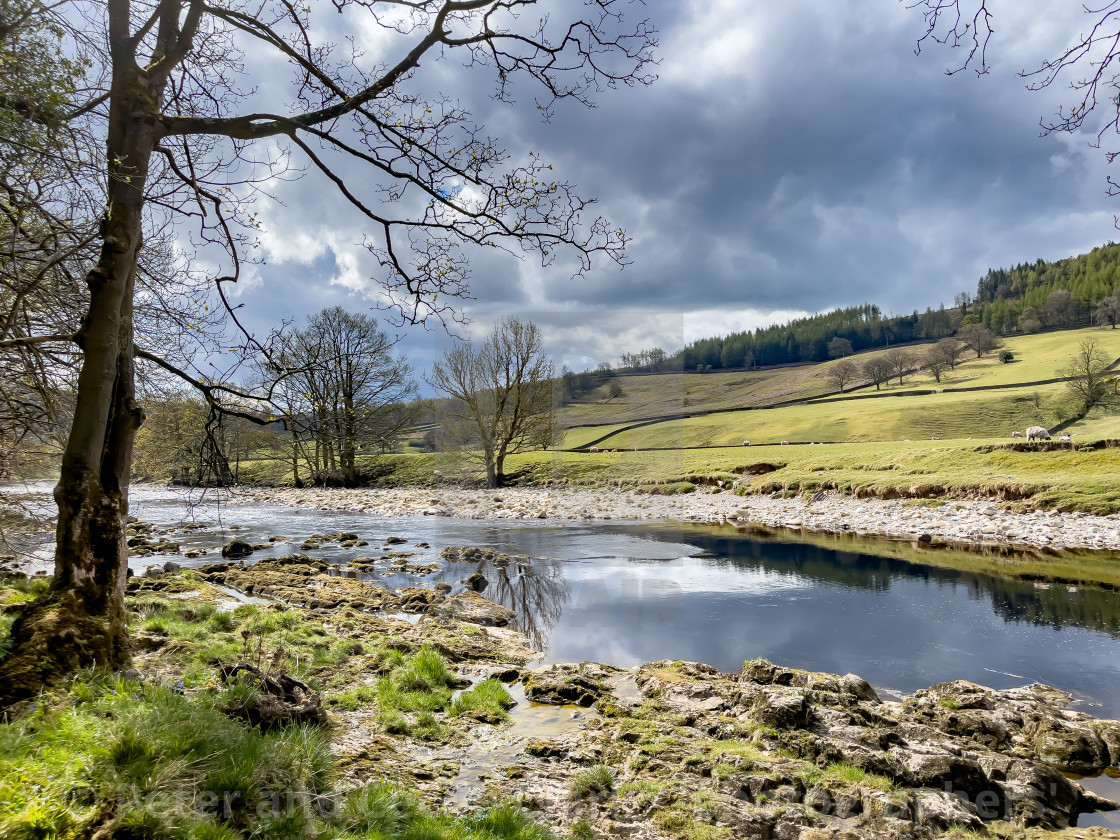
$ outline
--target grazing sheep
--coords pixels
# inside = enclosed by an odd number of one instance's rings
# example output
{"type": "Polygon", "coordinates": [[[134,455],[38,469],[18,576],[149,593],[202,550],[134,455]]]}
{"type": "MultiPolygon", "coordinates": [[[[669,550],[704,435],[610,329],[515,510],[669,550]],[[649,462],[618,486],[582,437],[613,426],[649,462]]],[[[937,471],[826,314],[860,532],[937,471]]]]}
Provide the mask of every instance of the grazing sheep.
{"type": "Polygon", "coordinates": [[[742,444],[744,446],[750,446],[751,444],[752,443],[748,440],[744,440],[742,444]]]}
{"type": "Polygon", "coordinates": [[[438,477],[442,476],[442,472],[440,470],[436,469],[437,470],[433,470],[433,476],[438,477]]]}
{"type": "Polygon", "coordinates": [[[787,440],[783,440],[782,442],[781,440],[781,445],[789,445],[789,443],[787,440]]]}
{"type": "Polygon", "coordinates": [[[589,448],[589,452],[598,452],[600,451],[598,447],[593,446],[589,448]]]}
{"type": "Polygon", "coordinates": [[[1028,442],[1035,439],[1042,440],[1050,440],[1051,438],[1050,433],[1044,427],[1038,426],[1031,426],[1026,429],[1026,439],[1028,442]]]}
{"type": "Polygon", "coordinates": [[[905,438],[903,442],[911,442],[911,440],[907,438],[906,440],[905,438]]]}
{"type": "Polygon", "coordinates": [[[1012,437],[1015,438],[1019,438],[1024,437],[1022,433],[1016,430],[1012,432],[1012,437]]]}
{"type": "Polygon", "coordinates": [[[1072,439],[1070,434],[1065,434],[1059,437],[1059,442],[1071,442],[1072,439]]]}
{"type": "Polygon", "coordinates": [[[941,439],[937,436],[933,436],[932,438],[931,436],[931,440],[936,441],[940,440],[941,439]]]}

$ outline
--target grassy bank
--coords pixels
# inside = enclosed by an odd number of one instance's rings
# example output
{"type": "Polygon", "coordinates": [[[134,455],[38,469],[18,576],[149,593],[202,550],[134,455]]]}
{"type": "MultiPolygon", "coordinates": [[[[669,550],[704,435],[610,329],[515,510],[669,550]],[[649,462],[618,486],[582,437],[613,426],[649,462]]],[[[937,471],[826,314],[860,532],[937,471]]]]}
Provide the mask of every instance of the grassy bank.
{"type": "MultiPolygon", "coordinates": [[[[413,795],[383,783],[349,777],[331,749],[332,729],[294,722],[263,728],[244,722],[260,691],[252,679],[222,681],[216,663],[249,662],[270,673],[294,673],[323,695],[325,704],[343,718],[349,711],[372,717],[371,734],[438,743],[464,739],[467,723],[503,721],[510,699],[502,685],[488,680],[452,700],[457,679],[436,649],[386,632],[377,619],[347,609],[330,617],[292,609],[264,609],[249,604],[225,613],[214,604],[222,595],[190,573],[183,573],[162,591],[137,590],[128,599],[138,670],[125,674],[86,672],[0,724],[0,838],[182,838],[186,840],[237,840],[241,838],[430,838],[434,840],[545,840],[554,836],[514,804],[500,802],[471,816],[457,817],[431,810],[413,795]]],[[[42,590],[45,581],[0,583],[0,604],[6,624],[12,606],[42,590]]]]}

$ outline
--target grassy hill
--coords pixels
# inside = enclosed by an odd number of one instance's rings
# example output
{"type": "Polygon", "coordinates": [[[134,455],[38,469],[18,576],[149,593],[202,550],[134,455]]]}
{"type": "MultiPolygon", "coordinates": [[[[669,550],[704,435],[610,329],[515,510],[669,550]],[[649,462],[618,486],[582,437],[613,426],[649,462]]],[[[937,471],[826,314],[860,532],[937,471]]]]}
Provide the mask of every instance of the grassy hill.
{"type": "MultiPolygon", "coordinates": [[[[767,405],[784,400],[842,396],[828,373],[834,362],[763,371],[751,380],[752,373],[669,374],[625,377],[622,381],[627,397],[595,404],[597,422],[616,421],[612,426],[581,427],[580,418],[588,416],[589,405],[567,406],[561,413],[561,422],[568,426],[563,447],[576,449],[613,432],[601,445],[608,448],[670,448],[737,445],[748,438],[753,444],[785,441],[812,442],[875,441],[914,439],[1008,437],[1013,429],[1035,424],[1051,427],[1072,416],[1061,384],[1034,385],[1030,383],[1057,378],[1081,342],[1091,337],[1099,342],[1110,357],[1120,358],[1120,330],[1094,328],[1016,337],[1004,342],[1015,358],[1011,363],[1000,363],[996,353],[964,360],[937,380],[926,370],[907,377],[901,386],[896,379],[877,392],[862,382],[852,395],[861,397],[915,390],[936,390],[935,394],[815,402],[783,407],[711,414],[703,412],[767,405]],[[668,396],[673,389],[689,397],[689,404],[665,413],[691,413],[695,415],[622,431],[630,422],[642,422],[652,414],[649,395],[668,396]],[[954,392],[950,389],[979,387],[996,390],[954,392]]],[[[1110,410],[1095,412],[1074,430],[1083,435],[1120,428],[1120,422],[1110,410]]],[[[886,351],[873,351],[851,357],[859,364],[886,351]]],[[[919,355],[929,346],[918,344],[906,348],[919,355]]]]}

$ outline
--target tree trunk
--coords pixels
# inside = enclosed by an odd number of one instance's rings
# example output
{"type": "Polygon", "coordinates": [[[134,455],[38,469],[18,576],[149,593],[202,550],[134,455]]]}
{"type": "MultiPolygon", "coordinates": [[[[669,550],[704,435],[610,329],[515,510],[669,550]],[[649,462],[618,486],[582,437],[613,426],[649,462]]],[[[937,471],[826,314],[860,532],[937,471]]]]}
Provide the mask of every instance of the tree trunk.
{"type": "Polygon", "coordinates": [[[133,297],[138,253],[141,246],[143,197],[150,156],[158,139],[158,124],[147,117],[162,91],[151,91],[132,61],[115,66],[108,129],[108,197],[99,259],[85,278],[90,291],[89,309],[75,340],[83,352],[73,419],[54,496],[58,507],[54,579],[48,592],[22,610],[11,629],[11,651],[0,663],[0,707],[27,699],[81,667],[127,668],[131,660],[124,605],[127,560],[125,533],[134,438],[143,416],[134,395],[133,297]]]}

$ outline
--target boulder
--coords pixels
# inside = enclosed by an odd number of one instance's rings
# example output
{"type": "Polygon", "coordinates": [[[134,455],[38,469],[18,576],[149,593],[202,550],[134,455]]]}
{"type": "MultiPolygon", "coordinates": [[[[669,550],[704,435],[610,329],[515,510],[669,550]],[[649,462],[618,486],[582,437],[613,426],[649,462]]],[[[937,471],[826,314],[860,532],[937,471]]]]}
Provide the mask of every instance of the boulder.
{"type": "Polygon", "coordinates": [[[432,613],[439,616],[478,625],[500,627],[506,626],[517,616],[513,610],[490,601],[473,591],[467,591],[444,601],[433,608],[432,613]]]}
{"type": "Polygon", "coordinates": [[[226,544],[222,550],[222,556],[227,558],[236,559],[246,557],[252,554],[254,550],[252,545],[245,541],[235,539],[226,544]]]}
{"type": "Polygon", "coordinates": [[[465,584],[468,589],[475,592],[482,592],[489,585],[489,581],[479,572],[475,572],[466,579],[465,584]]]}

